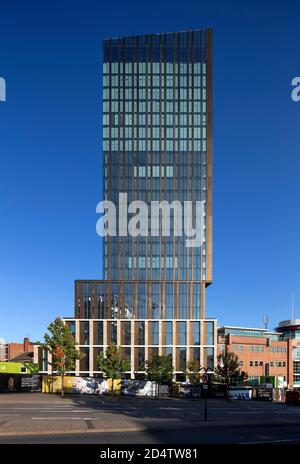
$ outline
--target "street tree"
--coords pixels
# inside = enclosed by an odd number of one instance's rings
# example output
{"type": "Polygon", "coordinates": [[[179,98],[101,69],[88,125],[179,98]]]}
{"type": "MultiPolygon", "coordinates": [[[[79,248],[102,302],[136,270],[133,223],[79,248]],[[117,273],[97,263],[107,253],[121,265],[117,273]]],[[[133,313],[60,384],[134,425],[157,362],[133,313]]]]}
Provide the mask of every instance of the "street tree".
{"type": "Polygon", "coordinates": [[[115,380],[122,378],[122,374],[130,369],[130,363],[128,360],[122,359],[121,354],[121,349],[117,345],[113,343],[108,346],[105,353],[101,352],[97,358],[99,369],[101,371],[105,374],[107,378],[110,378],[112,382],[112,397],[114,394],[114,384],[115,380]]]}
{"type": "Polygon", "coordinates": [[[82,355],[76,347],[77,345],[68,325],[63,322],[61,318],[57,318],[48,326],[47,330],[51,333],[45,333],[44,338],[44,342],[38,342],[39,345],[50,353],[52,358],[50,364],[52,367],[52,372],[55,372],[61,376],[61,396],[64,397],[64,375],[69,371],[74,370],[76,360],[81,359],[82,355]]]}
{"type": "Polygon", "coordinates": [[[173,375],[173,369],[172,360],[170,356],[160,355],[162,356],[154,356],[152,361],[145,361],[145,369],[146,375],[148,380],[155,382],[155,398],[157,398],[158,389],[160,384],[168,383],[169,385],[172,381],[173,375]]]}
{"type": "Polygon", "coordinates": [[[189,362],[188,362],[186,371],[185,372],[186,377],[190,380],[189,381],[192,385],[196,385],[200,383],[200,380],[201,376],[200,371],[199,362],[195,361],[191,361],[189,362]]]}
{"type": "Polygon", "coordinates": [[[229,351],[227,346],[225,344],[225,349],[218,356],[217,361],[217,366],[215,370],[215,379],[226,386],[226,393],[228,397],[229,386],[242,384],[247,378],[247,373],[241,370],[238,356],[234,353],[229,351]]]}

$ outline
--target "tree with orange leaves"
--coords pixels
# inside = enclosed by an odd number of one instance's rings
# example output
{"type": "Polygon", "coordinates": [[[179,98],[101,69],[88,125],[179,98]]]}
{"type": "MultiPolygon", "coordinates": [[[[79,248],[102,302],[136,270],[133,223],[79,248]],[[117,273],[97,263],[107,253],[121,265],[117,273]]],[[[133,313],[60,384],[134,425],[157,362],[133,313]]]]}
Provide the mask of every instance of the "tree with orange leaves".
{"type": "Polygon", "coordinates": [[[64,377],[67,372],[74,369],[76,360],[81,358],[83,356],[76,347],[76,343],[74,338],[68,325],[63,322],[59,317],[47,327],[50,334],[46,333],[44,336],[45,343],[37,343],[44,349],[51,353],[52,359],[51,365],[52,367],[52,371],[58,373],[61,377],[61,396],[64,397],[64,377]]]}

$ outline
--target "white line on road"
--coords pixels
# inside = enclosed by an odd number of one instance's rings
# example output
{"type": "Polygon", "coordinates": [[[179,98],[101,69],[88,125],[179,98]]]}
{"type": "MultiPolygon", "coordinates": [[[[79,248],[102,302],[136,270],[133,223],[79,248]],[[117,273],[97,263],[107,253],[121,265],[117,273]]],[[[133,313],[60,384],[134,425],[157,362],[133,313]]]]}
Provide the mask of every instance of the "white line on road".
{"type": "Polygon", "coordinates": [[[46,412],[47,412],[50,410],[55,410],[59,411],[66,412],[72,408],[72,406],[64,406],[62,407],[53,407],[49,408],[38,407],[20,408],[14,408],[14,410],[22,410],[26,411],[37,410],[42,410],[46,412]]]}
{"type": "Polygon", "coordinates": [[[88,409],[86,410],[70,410],[66,411],[54,410],[46,410],[48,411],[42,410],[38,410],[34,412],[47,413],[57,413],[55,414],[62,413],[62,414],[69,413],[84,413],[89,412],[87,413],[102,412],[100,411],[95,411],[88,409]]]}
{"type": "Polygon", "coordinates": [[[51,417],[32,417],[32,420],[92,420],[96,418],[86,417],[51,417]]]}
{"type": "Polygon", "coordinates": [[[69,412],[77,413],[81,413],[85,412],[86,414],[86,412],[93,413],[102,413],[102,411],[91,410],[90,409],[86,410],[73,410],[69,412]]]}

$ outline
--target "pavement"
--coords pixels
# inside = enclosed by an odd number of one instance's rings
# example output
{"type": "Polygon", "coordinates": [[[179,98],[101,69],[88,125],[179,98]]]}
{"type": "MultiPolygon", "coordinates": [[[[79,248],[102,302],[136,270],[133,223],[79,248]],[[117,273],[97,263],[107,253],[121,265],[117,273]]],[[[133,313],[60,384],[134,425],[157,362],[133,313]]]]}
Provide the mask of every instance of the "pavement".
{"type": "MultiPolygon", "coordinates": [[[[45,436],[43,435],[0,437],[0,445],[11,444],[26,445],[30,444],[51,445],[59,444],[76,445],[80,444],[89,445],[118,445],[119,449],[123,444],[125,449],[130,445],[157,445],[168,444],[168,447],[173,444],[178,447],[183,448],[188,444],[223,445],[237,444],[242,445],[281,445],[300,444],[300,427],[273,427],[269,426],[249,427],[245,426],[239,427],[216,427],[212,428],[194,428],[182,430],[151,430],[136,432],[125,432],[121,433],[115,432],[66,434],[45,436]]],[[[68,448],[69,458],[71,452],[76,454],[78,451],[68,448]]],[[[216,452],[218,449],[214,449],[214,456],[216,452]]],[[[84,448],[83,453],[88,452],[84,448]]]]}
{"type": "Polygon", "coordinates": [[[281,440],[300,440],[300,407],[271,402],[233,401],[228,402],[221,399],[208,399],[208,421],[204,422],[204,400],[165,398],[160,399],[120,397],[113,398],[105,396],[79,395],[66,396],[63,400],[60,396],[37,393],[0,394],[0,443],[50,443],[54,442],[75,443],[81,442],[118,443],[125,439],[124,443],[147,443],[170,442],[204,442],[219,442],[223,437],[228,442],[235,440],[246,441],[248,436],[255,442],[259,430],[264,431],[267,442],[270,438],[281,440]]]}

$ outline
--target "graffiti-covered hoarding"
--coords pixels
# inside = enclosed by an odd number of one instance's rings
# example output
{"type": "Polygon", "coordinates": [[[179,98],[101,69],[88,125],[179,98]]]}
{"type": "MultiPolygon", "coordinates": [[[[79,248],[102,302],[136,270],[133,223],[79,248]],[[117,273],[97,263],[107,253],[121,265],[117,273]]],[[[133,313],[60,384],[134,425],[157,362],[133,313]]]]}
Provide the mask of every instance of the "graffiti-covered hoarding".
{"type": "MultiPolygon", "coordinates": [[[[98,395],[111,393],[112,387],[112,383],[111,379],[105,379],[89,377],[64,376],[64,389],[66,393],[91,394],[96,394],[98,395]]],[[[155,382],[139,380],[132,380],[128,379],[120,380],[118,379],[114,381],[114,390],[115,394],[119,394],[127,396],[155,396],[155,382]]],[[[43,392],[47,393],[49,392],[57,393],[61,391],[61,377],[47,375],[49,376],[43,376],[43,392]]]]}

